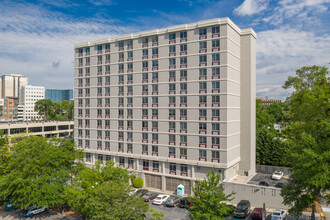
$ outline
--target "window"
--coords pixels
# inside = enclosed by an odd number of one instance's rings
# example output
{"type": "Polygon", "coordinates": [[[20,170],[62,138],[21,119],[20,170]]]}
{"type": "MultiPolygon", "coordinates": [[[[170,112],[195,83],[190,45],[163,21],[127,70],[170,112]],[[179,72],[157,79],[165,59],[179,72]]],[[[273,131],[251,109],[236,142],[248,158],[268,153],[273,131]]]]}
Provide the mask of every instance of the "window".
{"type": "Polygon", "coordinates": [[[128,40],[127,43],[128,48],[129,46],[133,46],[133,41],[132,40],[128,40]]]}
{"type": "Polygon", "coordinates": [[[176,38],[176,33],[170,33],[169,36],[169,40],[175,40],[176,38]]]}
{"type": "Polygon", "coordinates": [[[212,117],[220,117],[220,110],[218,109],[212,109],[212,117]]]}
{"type": "Polygon", "coordinates": [[[143,61],[142,64],[143,69],[144,68],[148,68],[148,61],[143,61]]]}
{"type": "Polygon", "coordinates": [[[212,40],[212,47],[215,48],[219,48],[220,46],[220,40],[212,40]]]}
{"type": "Polygon", "coordinates": [[[185,148],[180,148],[180,157],[187,157],[187,149],[185,148]]]}
{"type": "Polygon", "coordinates": [[[144,37],[146,38],[142,38],[142,44],[148,44],[148,37],[144,37]]]}
{"type": "Polygon", "coordinates": [[[146,104],[147,106],[148,102],[148,97],[142,97],[142,104],[146,104]]]}
{"type": "Polygon", "coordinates": [[[148,92],[148,85],[142,85],[142,92],[148,92]]]}
{"type": "Polygon", "coordinates": [[[127,63],[127,68],[128,70],[132,70],[133,68],[133,63],[127,63]]]}
{"type": "Polygon", "coordinates": [[[199,104],[206,104],[207,102],[207,97],[205,96],[199,96],[199,104]]]}
{"type": "Polygon", "coordinates": [[[200,109],[199,112],[199,117],[207,117],[207,110],[205,109],[200,109]]]}
{"type": "Polygon", "coordinates": [[[180,104],[187,104],[187,96],[180,96],[180,104]]]}
{"type": "Polygon", "coordinates": [[[176,64],[176,59],[174,58],[170,58],[169,61],[169,65],[171,66],[175,66],[176,64]]]}
{"type": "Polygon", "coordinates": [[[169,46],[169,53],[175,53],[176,51],[176,46],[169,46]]]}
{"type": "Polygon", "coordinates": [[[181,57],[180,60],[180,64],[182,65],[186,65],[187,63],[187,57],[181,57]]]}
{"type": "Polygon", "coordinates": [[[142,133],[142,139],[144,140],[148,140],[148,133],[142,133]]]}
{"type": "Polygon", "coordinates": [[[158,134],[154,133],[152,135],[152,141],[158,141],[158,134]]]}
{"type": "Polygon", "coordinates": [[[212,131],[220,131],[220,124],[218,123],[212,123],[212,131]]]}
{"type": "Polygon", "coordinates": [[[127,99],[127,103],[128,105],[132,105],[133,103],[133,98],[129,97],[127,99]]]}
{"type": "Polygon", "coordinates": [[[180,122],[180,129],[185,130],[187,130],[187,123],[185,122],[180,122]]]}
{"type": "Polygon", "coordinates": [[[213,95],[212,98],[212,103],[220,103],[220,96],[218,95],[213,95]]]}
{"type": "Polygon", "coordinates": [[[152,128],[155,129],[153,128],[158,129],[158,122],[157,121],[153,121],[152,124],[152,128]]]}
{"type": "Polygon", "coordinates": [[[152,42],[154,43],[158,43],[158,36],[152,36],[152,42]]]}
{"type": "Polygon", "coordinates": [[[175,118],[175,109],[169,109],[169,116],[174,116],[175,118]]]}
{"type": "Polygon", "coordinates": [[[207,128],[207,124],[205,123],[199,123],[199,130],[206,130],[207,128]]]}
{"type": "Polygon", "coordinates": [[[218,159],[219,161],[220,157],[220,152],[218,151],[212,151],[212,159],[218,159]]]}
{"type": "Polygon", "coordinates": [[[142,128],[148,128],[148,121],[142,121],[142,128]]]}
{"type": "Polygon", "coordinates": [[[149,161],[143,160],[143,169],[145,170],[149,170],[149,161]]]}
{"type": "Polygon", "coordinates": [[[181,165],[181,173],[183,173],[187,174],[188,169],[187,166],[188,165],[181,165]]]}
{"type": "Polygon", "coordinates": [[[97,56],[98,64],[101,64],[102,62],[102,56],[97,56]]]}
{"type": "Polygon", "coordinates": [[[100,51],[102,51],[102,45],[98,45],[97,48],[98,53],[100,51]]]}
{"type": "Polygon", "coordinates": [[[154,117],[158,117],[158,109],[152,109],[152,116],[154,117]]]}
{"type": "Polygon", "coordinates": [[[202,158],[206,158],[206,150],[199,150],[199,157],[202,158]]]}
{"type": "Polygon", "coordinates": [[[199,35],[202,36],[207,34],[207,29],[206,28],[202,28],[200,29],[199,30],[199,35]]]}
{"type": "Polygon", "coordinates": [[[176,140],[175,135],[171,134],[169,134],[169,142],[175,142],[176,140]]]}
{"type": "Polygon", "coordinates": [[[148,145],[142,145],[142,152],[143,152],[147,153],[148,151],[148,145]]]}
{"type": "Polygon", "coordinates": [[[128,51],[127,54],[128,59],[129,58],[133,58],[133,51],[128,51]]]}
{"type": "Polygon", "coordinates": [[[158,97],[152,97],[152,104],[158,104],[158,97]]]}
{"type": "Polygon", "coordinates": [[[187,38],[187,32],[180,32],[180,37],[181,39],[186,38],[187,38]]]}
{"type": "Polygon", "coordinates": [[[176,78],[176,74],[175,71],[169,71],[169,79],[175,79],[176,78]]]}
{"type": "Polygon", "coordinates": [[[212,84],[212,89],[219,89],[220,87],[220,82],[218,81],[213,81],[212,84]]]}
{"type": "Polygon", "coordinates": [[[153,170],[158,171],[159,169],[159,162],[158,161],[154,161],[153,164],[153,170]]]}
{"type": "Polygon", "coordinates": [[[142,116],[148,116],[148,109],[142,109],[142,116]]]}
{"type": "Polygon", "coordinates": [[[215,62],[220,61],[220,54],[212,54],[212,62],[215,62]]]}
{"type": "Polygon", "coordinates": [[[199,43],[199,48],[200,50],[207,49],[207,42],[205,41],[203,41],[199,43]]]}
{"type": "Polygon", "coordinates": [[[148,57],[148,49],[144,49],[142,52],[143,56],[144,57],[148,57]]]}
{"type": "Polygon", "coordinates": [[[219,75],[220,73],[220,68],[212,68],[212,75],[219,75]]]}
{"type": "Polygon", "coordinates": [[[215,34],[220,33],[220,27],[218,26],[214,26],[216,27],[212,27],[212,34],[215,34]]]}
{"type": "Polygon", "coordinates": [[[133,133],[131,132],[127,132],[127,139],[133,139],[133,133]]]}
{"type": "Polygon", "coordinates": [[[186,91],[187,89],[187,83],[180,83],[180,90],[182,91],[186,91]]]}
{"type": "Polygon", "coordinates": [[[153,155],[154,153],[158,154],[158,146],[152,146],[152,151],[153,155]]]}
{"type": "Polygon", "coordinates": [[[169,104],[175,104],[176,102],[175,96],[169,96],[169,104]]]}
{"type": "Polygon", "coordinates": [[[199,85],[199,90],[206,90],[207,88],[207,83],[205,82],[200,82],[199,85]]]}
{"type": "Polygon", "coordinates": [[[120,120],[118,122],[118,127],[123,127],[124,125],[124,121],[120,120]]]}
{"type": "Polygon", "coordinates": [[[176,172],[176,164],[170,164],[170,172],[176,172]]]}
{"type": "Polygon", "coordinates": [[[207,142],[207,138],[204,136],[199,136],[199,144],[206,144],[207,142]]]}
{"type": "Polygon", "coordinates": [[[176,151],[175,153],[175,147],[169,147],[169,154],[171,155],[175,155],[176,151]]]}
{"type": "Polygon", "coordinates": [[[187,44],[181,44],[180,47],[180,52],[186,52],[187,50],[187,44]]]}
{"type": "Polygon", "coordinates": [[[220,138],[216,137],[212,137],[212,144],[215,145],[219,145],[220,143],[220,138]]]}
{"type": "Polygon", "coordinates": [[[199,75],[200,77],[207,76],[207,69],[205,68],[201,68],[203,69],[199,69],[199,75]]]}
{"type": "Polygon", "coordinates": [[[176,84],[172,83],[170,84],[169,85],[169,91],[175,91],[176,89],[176,84]]]}
{"type": "Polygon", "coordinates": [[[154,68],[158,67],[158,60],[153,60],[152,63],[152,67],[154,68]]]}
{"type": "Polygon", "coordinates": [[[158,48],[154,48],[153,47],[152,52],[153,57],[154,55],[158,55],[158,48]]]}
{"type": "Polygon", "coordinates": [[[169,129],[175,129],[175,122],[169,122],[169,129]]]}
{"type": "Polygon", "coordinates": [[[127,152],[131,152],[132,154],[133,150],[133,145],[131,144],[127,144],[127,152]]]}
{"type": "Polygon", "coordinates": [[[158,80],[158,72],[153,72],[152,75],[152,80],[158,80]]]}
{"type": "Polygon", "coordinates": [[[205,55],[200,55],[199,58],[199,62],[202,63],[206,63],[207,61],[207,56],[205,55]]]}
{"type": "Polygon", "coordinates": [[[124,144],[122,143],[118,143],[118,151],[123,151],[124,149],[124,144]]]}
{"type": "Polygon", "coordinates": [[[129,93],[133,93],[133,86],[127,86],[127,92],[129,93]]]}
{"type": "Polygon", "coordinates": [[[133,121],[129,121],[131,120],[127,121],[127,127],[133,127],[133,121]]]}
{"type": "Polygon", "coordinates": [[[180,109],[180,117],[187,117],[187,109],[180,109]]]}
{"type": "Polygon", "coordinates": [[[187,143],[187,136],[185,135],[180,135],[180,142],[183,143],[187,143]]]}

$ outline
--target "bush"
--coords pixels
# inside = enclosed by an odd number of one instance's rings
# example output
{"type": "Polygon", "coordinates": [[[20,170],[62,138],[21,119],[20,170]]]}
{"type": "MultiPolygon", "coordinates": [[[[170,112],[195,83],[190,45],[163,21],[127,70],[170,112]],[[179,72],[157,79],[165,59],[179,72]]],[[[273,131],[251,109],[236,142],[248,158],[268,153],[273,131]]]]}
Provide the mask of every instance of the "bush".
{"type": "Polygon", "coordinates": [[[143,186],[143,182],[142,178],[138,177],[134,179],[133,182],[133,186],[136,188],[142,188],[143,186]]]}

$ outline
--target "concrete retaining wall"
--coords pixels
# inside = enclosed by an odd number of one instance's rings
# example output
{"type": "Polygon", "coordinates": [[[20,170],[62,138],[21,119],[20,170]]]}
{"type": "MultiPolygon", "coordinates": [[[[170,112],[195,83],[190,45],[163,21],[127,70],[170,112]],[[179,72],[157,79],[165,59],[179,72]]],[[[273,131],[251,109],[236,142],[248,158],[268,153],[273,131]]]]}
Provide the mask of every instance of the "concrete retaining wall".
{"type": "Polygon", "coordinates": [[[273,172],[277,170],[285,172],[284,173],[284,175],[290,175],[291,172],[289,171],[289,167],[279,167],[275,166],[261,165],[256,165],[256,172],[268,174],[272,174],[273,172]]]}

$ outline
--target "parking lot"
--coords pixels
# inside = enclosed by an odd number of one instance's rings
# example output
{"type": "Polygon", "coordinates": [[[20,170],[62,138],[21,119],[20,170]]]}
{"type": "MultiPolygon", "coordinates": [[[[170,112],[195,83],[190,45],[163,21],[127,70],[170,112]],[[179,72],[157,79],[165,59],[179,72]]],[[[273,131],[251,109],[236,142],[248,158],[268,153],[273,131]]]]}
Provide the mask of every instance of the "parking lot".
{"type": "Polygon", "coordinates": [[[271,179],[271,174],[269,174],[257,173],[248,183],[248,184],[259,185],[259,184],[261,181],[266,182],[268,183],[270,187],[277,187],[275,186],[279,183],[283,183],[284,185],[288,183],[289,183],[289,177],[285,176],[280,180],[275,180],[271,179]]]}
{"type": "Polygon", "coordinates": [[[31,218],[24,218],[19,210],[10,211],[8,212],[4,212],[2,207],[2,209],[0,209],[0,219],[3,220],[8,220],[27,219],[38,219],[57,220],[76,220],[81,219],[72,216],[68,214],[63,215],[55,211],[48,211],[44,213],[41,213],[31,218]]]}

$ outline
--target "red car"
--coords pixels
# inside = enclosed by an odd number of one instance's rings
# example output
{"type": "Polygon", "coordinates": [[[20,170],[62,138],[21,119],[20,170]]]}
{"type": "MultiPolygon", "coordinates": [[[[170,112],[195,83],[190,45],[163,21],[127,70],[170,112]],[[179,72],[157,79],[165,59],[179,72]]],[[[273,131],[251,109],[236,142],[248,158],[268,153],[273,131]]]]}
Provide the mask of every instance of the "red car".
{"type": "Polygon", "coordinates": [[[254,208],[254,209],[251,215],[252,219],[261,220],[262,220],[262,216],[263,210],[262,208],[254,208]]]}

